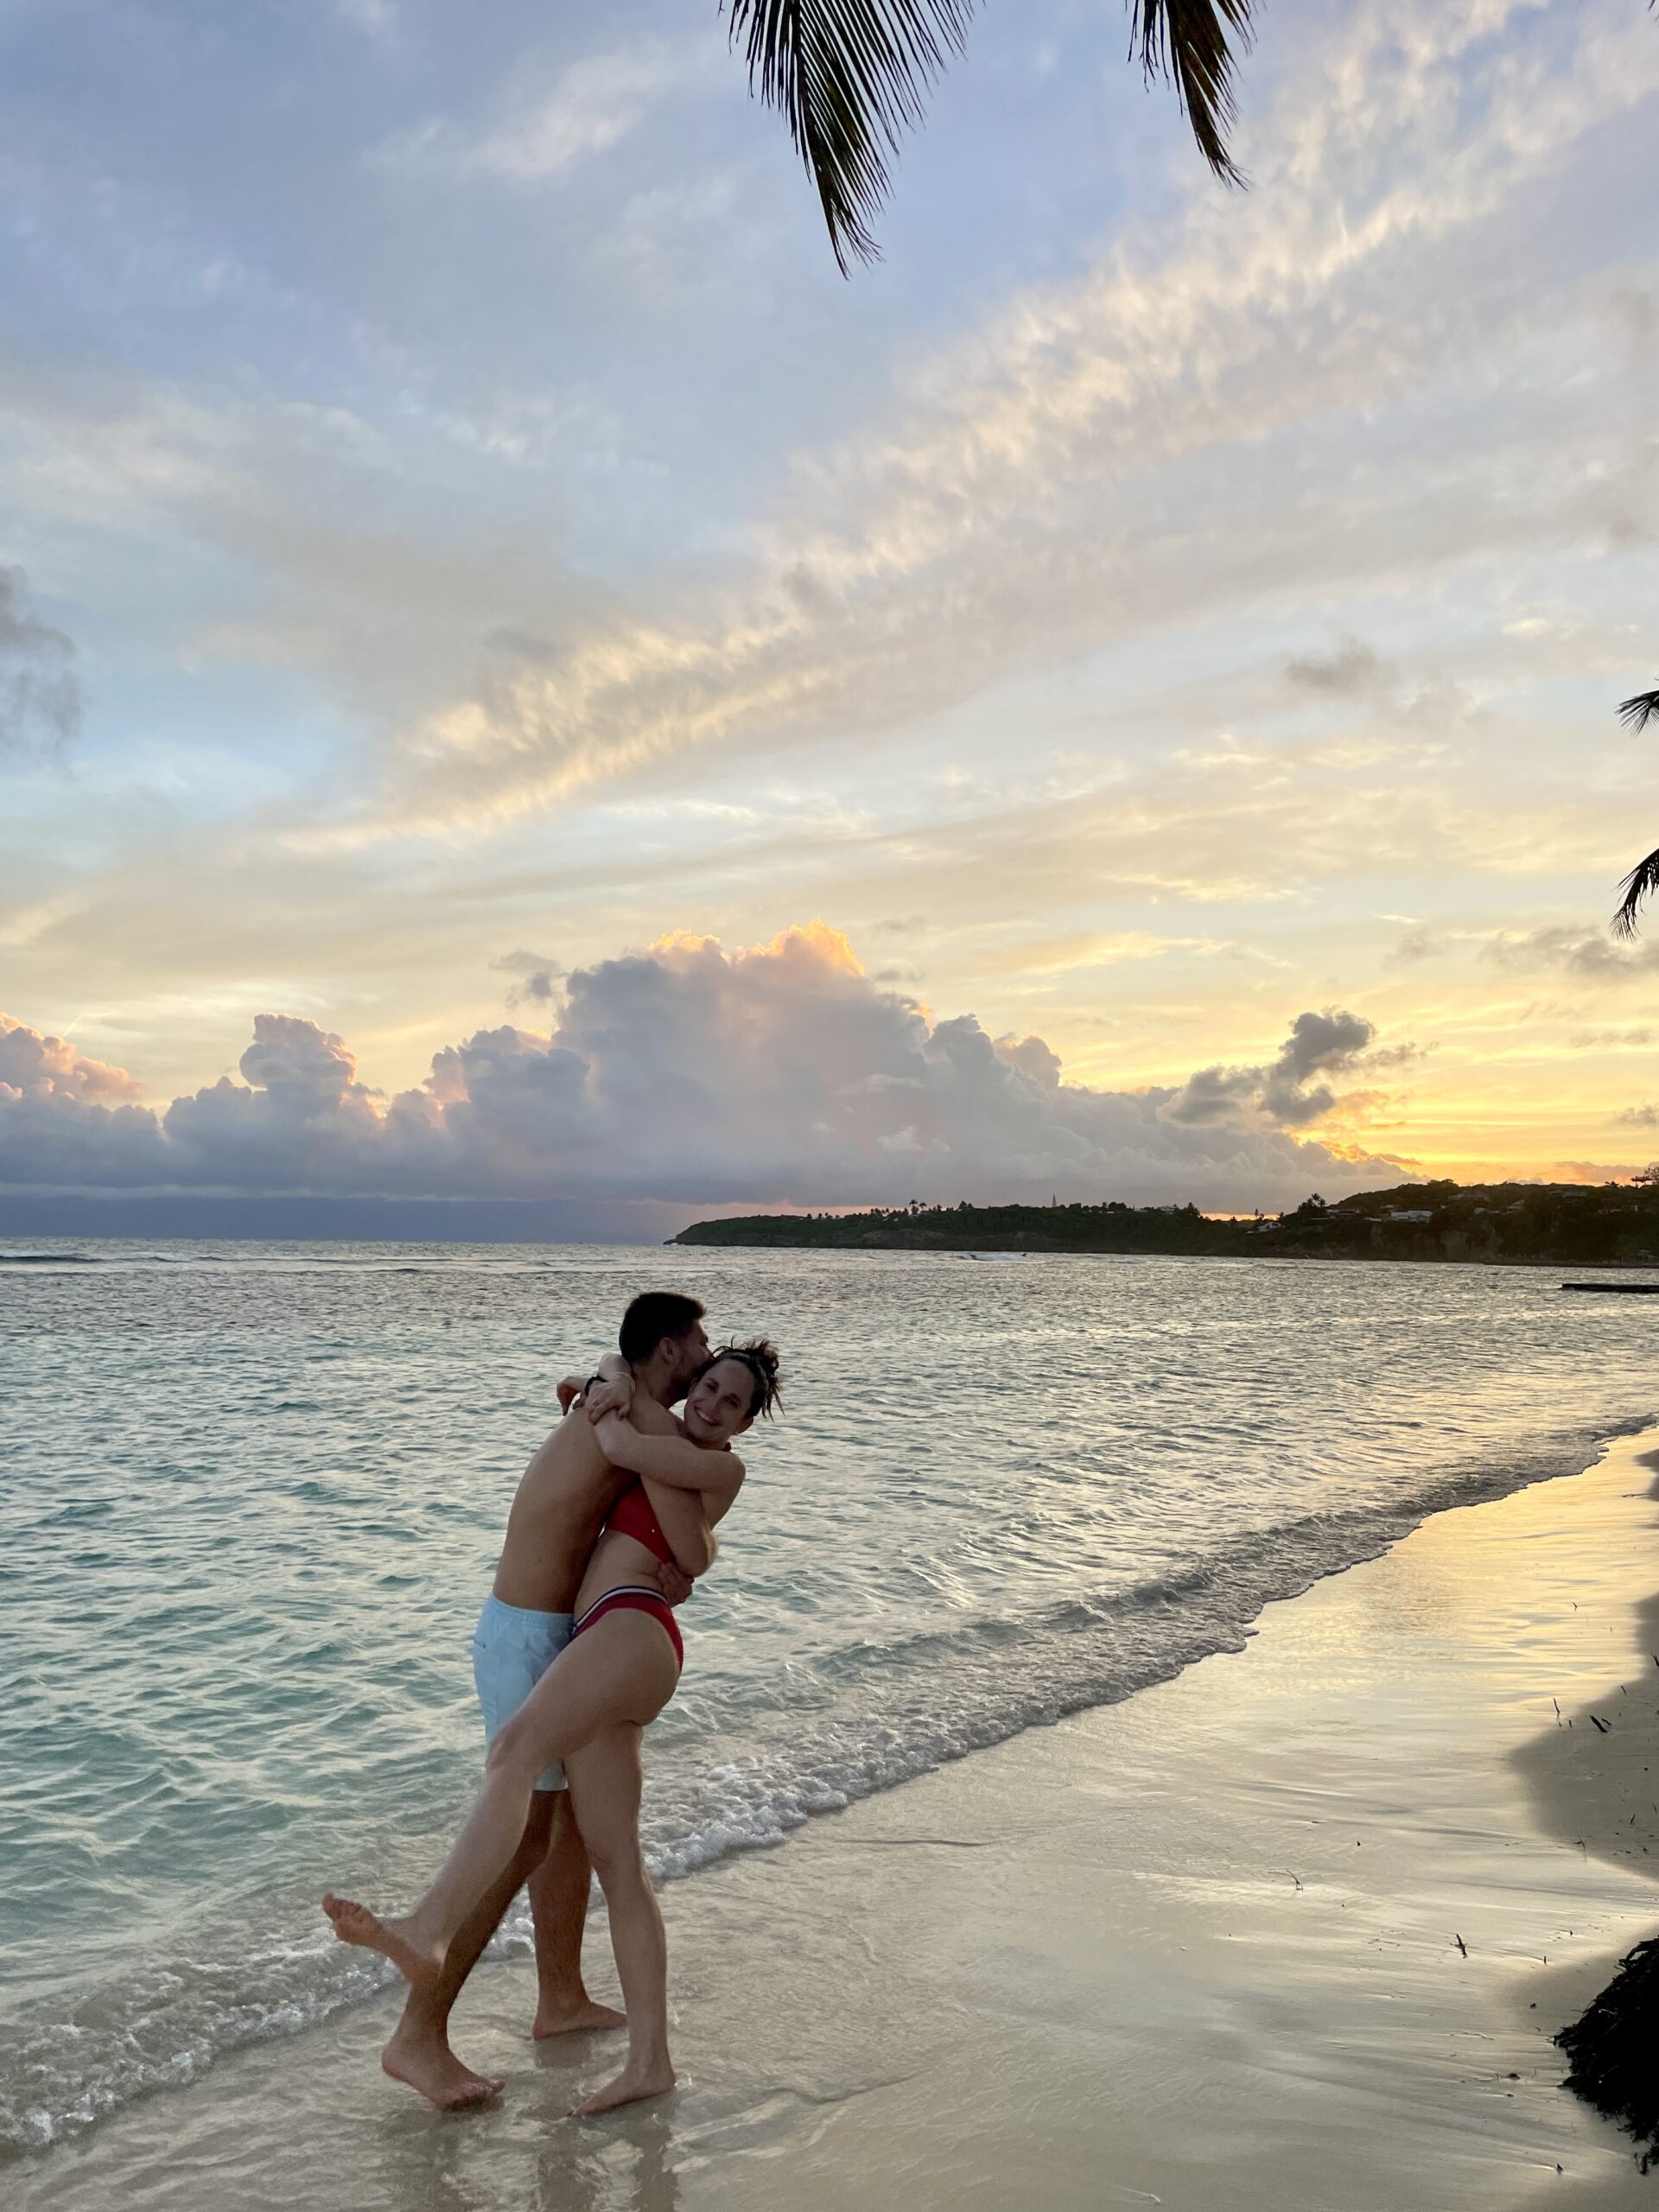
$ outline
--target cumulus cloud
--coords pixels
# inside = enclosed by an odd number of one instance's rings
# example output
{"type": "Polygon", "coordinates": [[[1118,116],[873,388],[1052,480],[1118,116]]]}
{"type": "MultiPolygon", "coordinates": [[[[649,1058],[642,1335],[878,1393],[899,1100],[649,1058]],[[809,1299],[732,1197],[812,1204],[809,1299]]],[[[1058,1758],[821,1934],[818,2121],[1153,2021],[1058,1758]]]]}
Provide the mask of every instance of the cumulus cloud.
{"type": "Polygon", "coordinates": [[[691,1204],[829,1205],[928,1198],[1193,1199],[1217,1205],[1287,1203],[1313,1186],[1354,1188],[1399,1173],[1395,1161],[1301,1140],[1293,1135],[1336,1103],[1325,1078],[1361,1065],[1375,1036],[1371,1023],[1344,1011],[1300,1014],[1275,1060],[1257,1069],[1202,1070],[1184,1085],[1129,1092],[1066,1084],[1059,1058],[1040,1037],[991,1036],[969,1012],[942,1017],[868,975],[845,938],[820,922],[734,953],[711,938],[684,935],[571,973],[550,1034],[503,1024],[439,1052],[423,1084],[388,1098],[362,1082],[342,1039],[299,1016],[261,1014],[238,1071],[155,1113],[130,1103],[132,1079],[13,1022],[0,1038],[0,1181],[13,1188],[293,1192],[345,1196],[660,1198],[691,1204]]]}
{"type": "Polygon", "coordinates": [[[101,1103],[130,1099],[141,1094],[143,1085],[122,1070],[80,1054],[73,1046],[58,1036],[40,1034],[0,1012],[0,1095],[14,1099],[34,1096],[81,1103],[101,1103]]]}
{"type": "Polygon", "coordinates": [[[1346,1011],[1328,1010],[1300,1014],[1276,1058],[1271,1064],[1238,1067],[1213,1066],[1196,1071],[1162,1109],[1168,1122],[1197,1128],[1227,1124],[1250,1113],[1276,1128],[1303,1128],[1331,1112],[1338,1103],[1335,1092],[1317,1077],[1355,1071],[1376,1062],[1366,1058],[1376,1033],[1372,1022],[1346,1011]]]}
{"type": "Polygon", "coordinates": [[[42,621],[27,609],[27,579],[22,569],[0,567],[0,752],[55,748],[78,734],[81,719],[81,694],[74,666],[75,647],[67,634],[42,621]]]}

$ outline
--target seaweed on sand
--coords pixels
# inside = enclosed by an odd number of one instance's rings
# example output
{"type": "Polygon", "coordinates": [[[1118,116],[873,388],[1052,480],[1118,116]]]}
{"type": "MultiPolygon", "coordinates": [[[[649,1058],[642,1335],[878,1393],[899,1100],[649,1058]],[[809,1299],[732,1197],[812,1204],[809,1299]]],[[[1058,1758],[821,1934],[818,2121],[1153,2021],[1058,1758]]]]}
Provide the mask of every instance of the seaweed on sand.
{"type": "Polygon", "coordinates": [[[1596,1997],[1577,2021],[1562,2029],[1554,2039],[1571,2063],[1565,2086],[1624,2127],[1638,2143],[1641,2171],[1645,2174],[1659,2158],[1659,1936],[1639,1943],[1624,1959],[1612,1981],[1596,1997]]]}

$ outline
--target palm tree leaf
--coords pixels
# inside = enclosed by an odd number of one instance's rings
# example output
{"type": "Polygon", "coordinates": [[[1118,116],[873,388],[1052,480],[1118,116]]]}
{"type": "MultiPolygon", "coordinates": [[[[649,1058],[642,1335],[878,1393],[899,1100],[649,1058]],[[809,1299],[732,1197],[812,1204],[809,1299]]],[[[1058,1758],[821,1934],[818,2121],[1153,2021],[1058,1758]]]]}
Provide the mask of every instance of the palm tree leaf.
{"type": "Polygon", "coordinates": [[[1252,41],[1252,0],[1132,0],[1131,46],[1139,42],[1143,71],[1148,81],[1158,76],[1173,79],[1182,111],[1187,117],[1201,153],[1217,175],[1230,184],[1245,182],[1227,149],[1226,137],[1236,116],[1233,84],[1236,51],[1247,51],[1252,41]]]}
{"type": "Polygon", "coordinates": [[[752,87],[782,115],[817,190],[838,266],[847,274],[849,255],[868,262],[880,253],[868,224],[890,188],[886,154],[897,151],[899,129],[920,124],[925,94],[964,38],[975,0],[732,0],[731,38],[745,44],[752,87]]]}
{"type": "MultiPolygon", "coordinates": [[[[926,95],[951,55],[963,47],[976,0],[730,0],[730,39],[745,48],[752,89],[782,115],[819,196],[837,264],[845,276],[851,258],[871,261],[880,254],[870,225],[891,188],[888,158],[898,151],[900,130],[921,124],[926,95]]],[[[1232,88],[1236,54],[1249,46],[1253,0],[1131,0],[1131,48],[1138,44],[1146,76],[1172,79],[1202,154],[1217,175],[1232,183],[1243,181],[1227,149],[1226,137],[1236,113],[1232,88]]]]}
{"type": "Polygon", "coordinates": [[[1644,858],[1618,886],[1624,895],[1621,905],[1612,919],[1611,930],[1615,938],[1628,942],[1638,934],[1638,914],[1643,903],[1659,892],[1659,849],[1644,858]]]}
{"type": "Polygon", "coordinates": [[[1633,731],[1639,732],[1645,728],[1649,721],[1659,721],[1659,690],[1645,694],[1635,695],[1621,702],[1618,711],[1624,724],[1633,731]]]}

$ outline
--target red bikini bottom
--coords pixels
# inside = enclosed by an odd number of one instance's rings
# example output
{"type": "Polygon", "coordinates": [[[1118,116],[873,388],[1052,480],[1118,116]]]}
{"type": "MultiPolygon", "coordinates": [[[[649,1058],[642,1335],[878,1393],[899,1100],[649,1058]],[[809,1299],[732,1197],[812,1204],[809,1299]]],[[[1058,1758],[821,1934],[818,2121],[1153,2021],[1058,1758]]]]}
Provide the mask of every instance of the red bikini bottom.
{"type": "Polygon", "coordinates": [[[647,1613],[661,1624],[673,1645],[678,1666],[683,1668],[683,1643],[674,1612],[659,1589],[647,1586],[623,1586],[607,1592],[576,1619],[572,1633],[572,1641],[610,1611],[629,1610],[647,1613]]]}

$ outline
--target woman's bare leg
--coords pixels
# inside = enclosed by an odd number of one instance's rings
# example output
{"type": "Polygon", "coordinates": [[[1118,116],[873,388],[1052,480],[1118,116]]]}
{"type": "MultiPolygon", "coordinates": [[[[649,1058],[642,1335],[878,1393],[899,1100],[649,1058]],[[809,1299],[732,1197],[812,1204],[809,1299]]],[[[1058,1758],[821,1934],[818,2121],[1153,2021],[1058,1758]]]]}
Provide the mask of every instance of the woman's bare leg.
{"type": "Polygon", "coordinates": [[[327,1895],[322,1906],[340,1940],[383,1953],[416,1988],[429,1986],[439,1977],[449,1941],[513,1857],[524,1832],[535,1779],[547,1765],[569,1758],[603,1731],[627,1722],[639,1727],[655,1717],[674,1692],[678,1669],[664,1630],[644,1614],[614,1611],[571,1643],[546,1671],[519,1710],[498,1733],[489,1751],[484,1783],[444,1867],[409,1916],[383,1919],[353,1901],[327,1895]]]}
{"type": "Polygon", "coordinates": [[[575,2108],[579,2113],[599,2113],[625,2102],[659,2095],[672,2088],[676,2079],[669,2055],[665,1936],[640,1845],[641,1729],[625,1724],[608,1729],[572,1756],[567,1767],[572,1809],[607,1899],[611,1935],[629,2031],[629,2053],[621,2074],[575,2108]]]}

